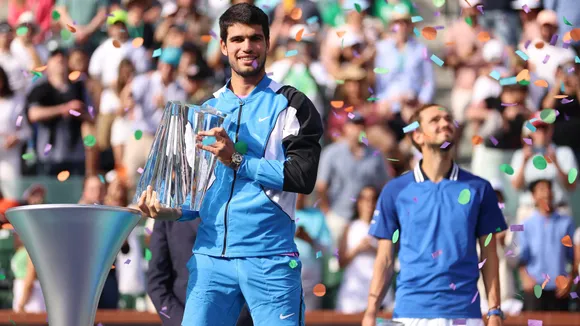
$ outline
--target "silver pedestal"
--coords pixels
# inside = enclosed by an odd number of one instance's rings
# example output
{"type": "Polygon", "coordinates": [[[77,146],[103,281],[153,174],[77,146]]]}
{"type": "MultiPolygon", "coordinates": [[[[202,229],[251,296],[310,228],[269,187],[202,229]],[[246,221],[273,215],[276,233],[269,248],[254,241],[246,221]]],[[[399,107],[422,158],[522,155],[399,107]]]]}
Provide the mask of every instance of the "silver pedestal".
{"type": "Polygon", "coordinates": [[[32,205],[9,209],[5,214],[20,237],[30,256],[35,267],[42,289],[47,309],[49,324],[56,326],[93,326],[98,303],[107,276],[124,241],[142,217],[137,210],[125,208],[93,205],[32,205]]]}

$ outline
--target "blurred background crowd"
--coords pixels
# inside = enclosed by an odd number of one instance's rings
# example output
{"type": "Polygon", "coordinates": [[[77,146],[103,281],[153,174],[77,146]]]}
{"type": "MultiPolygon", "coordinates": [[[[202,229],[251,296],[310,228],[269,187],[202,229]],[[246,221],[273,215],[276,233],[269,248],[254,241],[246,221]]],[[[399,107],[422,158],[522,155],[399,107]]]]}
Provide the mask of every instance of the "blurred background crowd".
{"type": "MultiPolygon", "coordinates": [[[[225,83],[230,74],[227,58],[220,53],[218,17],[232,4],[250,1],[264,10],[271,19],[270,48],[266,71],[273,80],[296,87],[311,99],[325,121],[323,148],[315,193],[298,197],[296,242],[303,262],[303,280],[308,310],[333,309],[347,313],[363,312],[365,308],[377,244],[367,234],[379,192],[387,181],[411,169],[421,157],[403,131],[414,111],[427,103],[437,103],[452,110],[459,132],[453,151],[461,167],[492,182],[509,225],[530,224],[537,208],[548,202],[560,215],[572,217],[545,231],[507,231],[500,239],[502,297],[505,312],[516,314],[523,310],[580,310],[574,286],[562,294],[553,275],[545,276],[551,266],[561,267],[556,273],[566,273],[580,258],[573,245],[580,244],[580,232],[574,232],[580,209],[576,178],[580,151],[580,59],[577,55],[580,33],[580,8],[576,0],[281,0],[72,0],[2,0],[0,9],[0,214],[14,206],[44,203],[78,203],[128,206],[149,151],[166,102],[172,100],[200,105],[225,83]],[[534,304],[526,299],[538,284],[544,284],[543,304],[534,304]],[[558,255],[561,238],[568,234],[571,238],[570,250],[558,255]]],[[[100,308],[154,310],[147,294],[147,271],[151,257],[149,241],[155,223],[148,219],[135,229],[120,252],[100,302],[100,308]]],[[[0,308],[32,312],[45,310],[35,271],[22,244],[6,223],[0,233],[0,308]]],[[[384,303],[385,310],[393,309],[394,295],[392,288],[384,303]]]]}

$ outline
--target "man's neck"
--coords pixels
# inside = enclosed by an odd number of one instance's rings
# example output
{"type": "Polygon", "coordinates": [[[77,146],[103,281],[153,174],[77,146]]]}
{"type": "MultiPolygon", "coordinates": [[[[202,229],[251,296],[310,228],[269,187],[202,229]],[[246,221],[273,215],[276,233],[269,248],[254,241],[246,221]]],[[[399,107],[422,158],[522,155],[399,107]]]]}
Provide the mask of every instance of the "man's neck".
{"type": "Polygon", "coordinates": [[[554,211],[543,209],[538,208],[538,212],[541,213],[539,214],[546,218],[550,218],[552,216],[553,212],[554,211]]]}
{"type": "Polygon", "coordinates": [[[265,75],[265,71],[263,71],[259,74],[255,76],[249,77],[243,77],[238,75],[232,71],[232,77],[230,81],[230,88],[237,96],[241,97],[245,97],[249,95],[262,79],[265,75]]]}
{"type": "Polygon", "coordinates": [[[65,87],[66,85],[65,78],[60,77],[62,76],[48,75],[47,78],[48,82],[55,88],[57,89],[61,89],[65,87]]]}
{"type": "Polygon", "coordinates": [[[428,150],[423,150],[423,158],[421,164],[421,168],[426,175],[428,179],[435,183],[439,182],[446,177],[453,164],[451,152],[435,152],[428,150]]]}

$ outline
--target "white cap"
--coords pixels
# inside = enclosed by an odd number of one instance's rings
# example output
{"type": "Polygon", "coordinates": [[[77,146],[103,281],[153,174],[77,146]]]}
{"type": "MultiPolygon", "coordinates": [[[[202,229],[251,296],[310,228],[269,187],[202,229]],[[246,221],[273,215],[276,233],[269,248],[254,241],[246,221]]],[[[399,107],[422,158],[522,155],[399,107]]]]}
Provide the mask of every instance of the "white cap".
{"type": "Polygon", "coordinates": [[[161,16],[163,17],[167,17],[174,14],[178,11],[178,5],[173,2],[165,2],[162,7],[161,16]]]}
{"type": "Polygon", "coordinates": [[[291,27],[289,31],[288,38],[293,39],[295,39],[299,31],[303,29],[301,42],[302,41],[307,42],[314,42],[315,38],[314,39],[314,35],[311,34],[309,29],[307,25],[301,24],[296,24],[291,27]]]}
{"type": "Polygon", "coordinates": [[[458,0],[461,8],[471,8],[481,4],[481,0],[458,0]]]}
{"type": "Polygon", "coordinates": [[[488,62],[492,62],[501,61],[504,55],[504,44],[500,41],[496,39],[491,39],[486,42],[482,49],[482,53],[484,61],[488,62]]]}
{"type": "Polygon", "coordinates": [[[34,14],[32,11],[27,11],[25,12],[24,12],[19,16],[17,21],[17,25],[29,24],[33,24],[36,25],[36,22],[34,14]]]}
{"type": "Polygon", "coordinates": [[[513,0],[512,4],[512,8],[518,10],[524,10],[522,9],[526,4],[529,9],[537,9],[541,8],[541,4],[540,0],[513,0]]]}

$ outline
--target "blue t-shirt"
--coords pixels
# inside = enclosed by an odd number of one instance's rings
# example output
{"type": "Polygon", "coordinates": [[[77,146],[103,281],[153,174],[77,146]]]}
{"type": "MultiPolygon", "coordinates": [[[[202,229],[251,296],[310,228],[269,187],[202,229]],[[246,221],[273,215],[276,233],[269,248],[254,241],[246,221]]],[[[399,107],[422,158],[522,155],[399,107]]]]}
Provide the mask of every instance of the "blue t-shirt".
{"type": "Polygon", "coordinates": [[[567,276],[566,267],[567,263],[573,263],[574,257],[574,253],[573,248],[562,245],[561,239],[567,235],[571,238],[574,236],[575,228],[573,219],[568,216],[564,216],[554,213],[548,218],[541,215],[538,211],[534,211],[533,215],[524,223],[524,232],[518,232],[518,245],[520,252],[519,256],[521,264],[525,265],[528,274],[534,278],[538,284],[542,284],[545,278],[544,275],[548,275],[550,279],[543,290],[556,290],[556,285],[555,280],[560,275],[567,276]]]}
{"type": "Polygon", "coordinates": [[[437,183],[430,182],[418,164],[412,172],[404,174],[388,183],[381,192],[369,233],[378,238],[391,240],[395,231],[399,230],[399,250],[400,272],[397,279],[396,300],[394,314],[394,318],[443,318],[447,319],[470,318],[481,318],[481,314],[477,283],[479,277],[478,256],[476,249],[477,238],[508,229],[499,206],[496,195],[489,182],[461,169],[454,163],[448,177],[437,183]]]}

